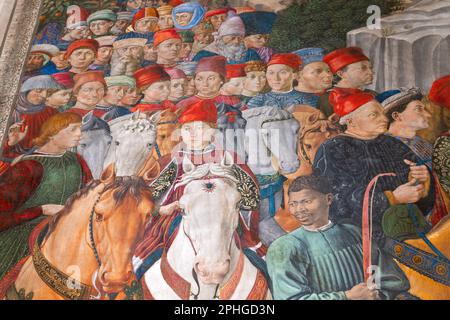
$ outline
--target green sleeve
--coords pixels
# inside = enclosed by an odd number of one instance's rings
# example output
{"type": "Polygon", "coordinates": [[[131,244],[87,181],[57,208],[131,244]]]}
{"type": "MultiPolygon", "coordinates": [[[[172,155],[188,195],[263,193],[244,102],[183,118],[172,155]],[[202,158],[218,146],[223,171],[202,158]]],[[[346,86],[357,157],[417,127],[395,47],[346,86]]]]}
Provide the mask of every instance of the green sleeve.
{"type": "Polygon", "coordinates": [[[266,258],[269,274],[271,278],[273,286],[273,295],[275,300],[346,300],[345,292],[323,292],[319,293],[313,292],[308,275],[308,270],[310,266],[310,261],[305,247],[302,242],[288,235],[278,239],[270,246],[266,258]]]}

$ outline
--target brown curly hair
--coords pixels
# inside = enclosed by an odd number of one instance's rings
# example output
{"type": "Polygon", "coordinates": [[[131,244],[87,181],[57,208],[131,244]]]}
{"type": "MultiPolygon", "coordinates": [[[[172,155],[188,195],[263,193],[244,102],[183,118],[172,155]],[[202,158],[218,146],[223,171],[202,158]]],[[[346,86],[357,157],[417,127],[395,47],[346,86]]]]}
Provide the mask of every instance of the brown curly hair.
{"type": "Polygon", "coordinates": [[[66,112],[64,113],[59,113],[52,116],[43,123],[41,128],[39,136],[34,139],[33,142],[34,145],[39,147],[44,145],[48,142],[50,138],[69,126],[71,124],[78,123],[82,123],[82,117],[74,113],[66,112]]]}
{"type": "Polygon", "coordinates": [[[246,63],[245,70],[246,73],[253,72],[261,71],[266,72],[267,68],[266,64],[261,61],[256,61],[249,61],[246,63]]]}

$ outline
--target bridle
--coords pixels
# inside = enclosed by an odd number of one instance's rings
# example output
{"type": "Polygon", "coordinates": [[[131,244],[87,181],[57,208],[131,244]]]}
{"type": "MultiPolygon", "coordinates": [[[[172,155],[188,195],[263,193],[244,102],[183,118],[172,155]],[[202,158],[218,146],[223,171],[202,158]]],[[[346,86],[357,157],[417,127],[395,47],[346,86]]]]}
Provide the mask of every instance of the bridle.
{"type": "MultiPolygon", "coordinates": [[[[178,124],[178,120],[174,120],[170,121],[165,121],[157,123],[157,126],[161,125],[172,124],[178,124]]],[[[156,153],[157,153],[158,158],[159,160],[162,156],[160,149],[157,143],[156,138],[155,141],[155,145],[154,143],[156,153]]]]}
{"type": "Polygon", "coordinates": [[[94,254],[96,260],[99,267],[101,266],[101,260],[98,253],[97,247],[95,243],[93,225],[93,220],[95,213],[96,215],[95,209],[96,205],[100,202],[101,194],[99,194],[92,208],[89,220],[88,230],[89,234],[89,240],[88,244],[89,246],[92,250],[94,254]]]}

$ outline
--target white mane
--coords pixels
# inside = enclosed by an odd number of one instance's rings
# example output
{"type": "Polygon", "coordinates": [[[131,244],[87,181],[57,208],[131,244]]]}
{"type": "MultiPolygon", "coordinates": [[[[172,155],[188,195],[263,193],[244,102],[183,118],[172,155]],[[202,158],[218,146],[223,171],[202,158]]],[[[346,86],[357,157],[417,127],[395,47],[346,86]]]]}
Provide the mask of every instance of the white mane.
{"type": "Polygon", "coordinates": [[[254,108],[243,111],[243,117],[247,120],[258,117],[260,117],[259,126],[266,122],[279,121],[289,120],[293,119],[293,115],[288,111],[277,107],[272,107],[268,106],[266,107],[262,107],[254,108]]]}
{"type": "Polygon", "coordinates": [[[239,183],[235,176],[231,168],[232,167],[226,167],[216,163],[208,163],[203,165],[197,166],[193,171],[183,174],[179,182],[176,184],[175,189],[179,187],[184,186],[195,180],[201,179],[209,175],[216,177],[223,178],[230,180],[236,183],[239,183]]]}

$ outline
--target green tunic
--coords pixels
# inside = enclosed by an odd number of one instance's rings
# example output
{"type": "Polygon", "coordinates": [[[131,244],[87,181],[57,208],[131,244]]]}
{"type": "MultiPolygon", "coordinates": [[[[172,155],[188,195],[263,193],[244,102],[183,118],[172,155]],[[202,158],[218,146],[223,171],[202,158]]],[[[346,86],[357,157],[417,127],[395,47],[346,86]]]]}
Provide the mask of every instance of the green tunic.
{"type": "MultiPolygon", "coordinates": [[[[309,231],[301,227],[275,241],[269,248],[266,259],[270,276],[273,284],[274,298],[278,300],[346,300],[345,292],[358,284],[364,282],[362,252],[362,242],[360,231],[357,227],[347,224],[331,224],[320,231],[309,231]]],[[[374,246],[373,254],[373,264],[379,266],[381,275],[380,282],[381,286],[380,295],[385,299],[392,299],[398,294],[409,289],[409,281],[391,258],[379,251],[378,246],[374,246]]]]}
{"type": "MultiPolygon", "coordinates": [[[[17,211],[49,204],[63,205],[69,197],[80,189],[82,184],[82,168],[74,152],[66,152],[63,156],[56,156],[34,155],[24,157],[21,161],[34,160],[44,167],[43,174],[40,184],[32,194],[17,211]]],[[[24,257],[29,254],[28,242],[28,238],[31,232],[46,216],[40,216],[40,217],[6,230],[0,233],[0,279],[17,263],[24,257]]]]}

